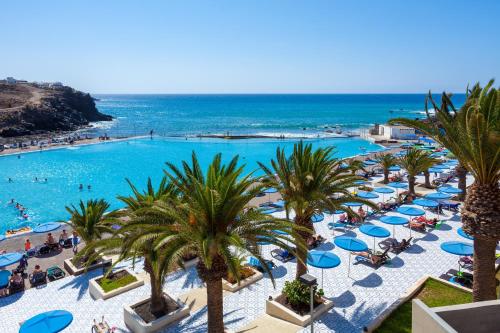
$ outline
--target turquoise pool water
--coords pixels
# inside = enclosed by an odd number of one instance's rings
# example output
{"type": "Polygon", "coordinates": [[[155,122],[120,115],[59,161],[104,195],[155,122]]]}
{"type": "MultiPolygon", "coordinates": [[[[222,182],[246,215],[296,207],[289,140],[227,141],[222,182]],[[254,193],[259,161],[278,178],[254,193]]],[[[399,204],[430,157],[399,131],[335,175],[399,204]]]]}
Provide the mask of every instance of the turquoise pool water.
{"type": "MultiPolygon", "coordinates": [[[[211,139],[156,139],[140,139],[76,147],[69,147],[55,150],[22,154],[20,159],[17,155],[0,157],[0,235],[6,230],[26,225],[33,226],[41,223],[66,219],[68,215],[64,208],[70,204],[76,204],[81,199],[104,198],[110,202],[113,208],[121,207],[120,202],[116,199],[116,195],[126,195],[130,193],[125,177],[131,179],[139,188],[143,188],[148,176],[157,182],[161,178],[166,160],[178,164],[183,160],[190,158],[191,152],[196,151],[202,165],[206,165],[216,153],[221,152],[226,160],[238,153],[248,172],[258,169],[257,160],[267,164],[274,155],[278,145],[289,150],[295,141],[245,140],[232,141],[211,139]],[[12,198],[27,208],[28,219],[24,219],[13,205],[8,203],[12,198]],[[47,178],[47,182],[34,181],[35,177],[41,180],[47,178]],[[83,184],[84,190],[79,190],[79,184],[83,184]],[[91,189],[86,189],[89,184],[91,189]]],[[[326,139],[310,140],[315,147],[335,145],[338,157],[346,157],[361,153],[360,146],[372,151],[381,150],[380,146],[368,142],[363,139],[326,139]]]]}

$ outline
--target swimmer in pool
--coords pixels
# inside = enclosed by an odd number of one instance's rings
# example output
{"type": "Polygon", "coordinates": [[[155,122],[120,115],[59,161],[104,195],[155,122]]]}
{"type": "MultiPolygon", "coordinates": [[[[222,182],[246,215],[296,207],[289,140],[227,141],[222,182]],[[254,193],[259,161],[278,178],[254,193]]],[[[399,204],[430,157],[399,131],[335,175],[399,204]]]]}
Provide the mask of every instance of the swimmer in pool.
{"type": "Polygon", "coordinates": [[[91,190],[91,185],[89,185],[87,186],[88,190],[91,190]]]}
{"type": "Polygon", "coordinates": [[[13,182],[12,178],[9,177],[8,180],[9,183],[12,183],[13,182]]]}
{"type": "Polygon", "coordinates": [[[79,190],[82,190],[83,188],[83,184],[80,184],[79,186],[79,190]]]}

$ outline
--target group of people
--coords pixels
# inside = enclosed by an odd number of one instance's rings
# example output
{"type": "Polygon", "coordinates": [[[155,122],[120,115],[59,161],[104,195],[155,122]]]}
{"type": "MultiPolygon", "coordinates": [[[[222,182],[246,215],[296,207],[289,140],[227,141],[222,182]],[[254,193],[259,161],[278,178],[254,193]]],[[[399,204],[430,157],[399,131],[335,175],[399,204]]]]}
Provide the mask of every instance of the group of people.
{"type": "Polygon", "coordinates": [[[357,215],[359,216],[353,216],[350,214],[342,213],[339,217],[339,222],[341,223],[354,224],[361,222],[365,222],[364,221],[367,215],[367,213],[363,208],[361,205],[357,211],[357,215]]]}
{"type": "MultiPolygon", "coordinates": [[[[61,249],[70,238],[70,236],[64,228],[59,236],[59,240],[56,241],[52,233],[48,232],[44,245],[50,248],[54,248],[61,249]]],[[[74,253],[77,253],[78,249],[78,235],[76,231],[73,231],[71,237],[71,243],[74,253]]],[[[30,239],[26,239],[24,245],[24,249],[26,253],[30,252],[32,248],[32,243],[31,245],[30,239]]]]}
{"type": "Polygon", "coordinates": [[[41,179],[40,179],[37,177],[36,177],[32,180],[35,182],[47,183],[48,181],[48,179],[47,178],[41,179]]]}
{"type": "MultiPolygon", "coordinates": [[[[82,191],[84,187],[83,184],[80,183],[79,186],[79,190],[82,191]]],[[[91,185],[89,185],[91,184],[87,185],[87,188],[90,192],[91,188],[91,185]]]]}
{"type": "Polygon", "coordinates": [[[14,206],[19,212],[19,214],[22,218],[27,219],[29,218],[29,216],[26,212],[27,208],[23,206],[23,205],[18,202],[17,202],[12,198],[9,203],[10,205],[14,205],[14,206]]]}

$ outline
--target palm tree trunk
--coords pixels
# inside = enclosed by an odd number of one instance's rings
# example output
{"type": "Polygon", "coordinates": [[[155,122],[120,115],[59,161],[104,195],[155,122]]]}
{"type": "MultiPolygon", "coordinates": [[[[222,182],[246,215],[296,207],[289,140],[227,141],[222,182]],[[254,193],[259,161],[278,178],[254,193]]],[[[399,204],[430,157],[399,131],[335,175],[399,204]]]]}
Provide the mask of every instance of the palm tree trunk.
{"type": "Polygon", "coordinates": [[[166,311],[166,304],[165,300],[163,296],[162,283],[157,278],[152,265],[149,259],[146,256],[144,262],[144,267],[145,271],[149,274],[150,278],[151,294],[151,298],[150,309],[151,313],[157,316],[165,315],[166,311]]]}
{"type": "Polygon", "coordinates": [[[457,196],[460,201],[464,201],[466,194],[466,179],[467,169],[466,169],[460,164],[455,168],[456,174],[457,172],[458,184],[458,188],[463,191],[459,194],[457,196]]]}
{"type": "Polygon", "coordinates": [[[197,266],[197,270],[200,277],[206,284],[207,290],[207,301],[208,333],[224,333],[223,310],[223,300],[222,277],[226,276],[227,272],[227,266],[224,261],[223,258],[218,255],[212,259],[212,264],[210,268],[207,268],[201,258],[197,266]]]}
{"type": "Polygon", "coordinates": [[[474,301],[483,301],[496,299],[495,260],[495,254],[496,244],[500,237],[500,188],[498,184],[479,184],[475,182],[469,189],[462,211],[462,217],[463,229],[468,233],[474,236],[474,272],[473,295],[474,301]]]}
{"type": "Polygon", "coordinates": [[[389,170],[386,168],[384,168],[384,178],[383,183],[385,184],[389,183],[389,170]]]}
{"type": "MultiPolygon", "coordinates": [[[[297,279],[304,274],[307,273],[307,249],[302,249],[299,247],[297,247],[296,252],[297,252],[296,275],[296,279],[297,279]]],[[[307,244],[307,240],[311,237],[311,233],[314,232],[313,225],[310,218],[306,218],[296,215],[295,219],[295,223],[300,226],[307,227],[312,232],[302,231],[298,231],[297,233],[305,245],[307,244]]]]}
{"type": "Polygon", "coordinates": [[[427,188],[432,188],[430,181],[430,174],[428,170],[425,170],[424,172],[425,182],[424,186],[427,188]]]}
{"type": "Polygon", "coordinates": [[[410,195],[415,196],[415,176],[412,176],[408,175],[408,180],[409,194],[412,194],[410,195]]]}

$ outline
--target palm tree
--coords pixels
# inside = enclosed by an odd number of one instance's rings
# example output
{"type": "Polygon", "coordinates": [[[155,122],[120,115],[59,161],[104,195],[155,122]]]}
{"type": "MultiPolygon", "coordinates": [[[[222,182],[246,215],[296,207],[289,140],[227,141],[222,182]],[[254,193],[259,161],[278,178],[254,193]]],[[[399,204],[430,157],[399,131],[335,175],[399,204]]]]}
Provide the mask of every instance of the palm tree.
{"type": "Polygon", "coordinates": [[[462,192],[457,195],[459,196],[457,196],[460,201],[464,201],[466,194],[467,189],[466,182],[467,170],[462,164],[458,164],[455,168],[458,180],[458,187],[462,192]]]}
{"type": "MultiPolygon", "coordinates": [[[[182,253],[195,252],[200,259],[197,268],[199,277],[205,282],[207,290],[208,332],[215,333],[224,333],[222,287],[221,279],[229,273],[238,278],[239,253],[248,253],[260,260],[266,272],[270,272],[259,250],[258,242],[263,239],[288,250],[294,252],[287,244],[292,241],[297,227],[288,221],[275,219],[256,210],[247,208],[250,201],[262,191],[262,185],[255,185],[252,175],[243,175],[243,166],[238,166],[238,156],[234,157],[227,165],[222,164],[220,154],[216,155],[204,175],[195,154],[193,153],[191,165],[184,161],[181,169],[168,162],[169,171],[165,171],[169,179],[179,190],[181,203],[160,200],[154,207],[167,218],[173,217],[176,221],[175,226],[166,226],[155,241],[156,248],[165,248],[165,265],[180,260],[182,253]],[[277,235],[276,230],[287,232],[291,235],[277,235]]],[[[298,248],[305,248],[305,244],[297,243],[298,248]]],[[[150,233],[145,231],[145,235],[150,233]]]]}
{"type": "Polygon", "coordinates": [[[123,210],[114,214],[113,223],[121,226],[111,237],[92,241],[88,243],[81,253],[85,256],[92,252],[96,255],[113,254],[119,254],[118,260],[113,265],[128,259],[134,259],[144,257],[144,269],[150,276],[151,295],[150,312],[158,317],[167,313],[167,304],[163,294],[164,281],[167,274],[173,267],[173,265],[166,265],[165,254],[165,249],[154,245],[158,232],[161,228],[172,225],[175,221],[154,208],[154,204],[160,200],[176,200],[178,193],[175,187],[169,182],[167,178],[163,177],[156,191],[149,177],[145,191],[140,192],[130,180],[126,179],[133,194],[129,196],[118,196],[119,200],[123,202],[126,206],[123,210]]]}
{"type": "Polygon", "coordinates": [[[495,286],[495,252],[496,244],[500,237],[500,191],[499,183],[500,177],[500,90],[493,88],[494,81],[492,79],[483,89],[477,84],[471,89],[467,91],[465,104],[459,109],[455,108],[448,94],[443,93],[440,107],[435,103],[430,92],[426,100],[426,110],[430,101],[435,109],[435,118],[430,117],[428,112],[428,121],[422,121],[399,118],[391,120],[391,124],[400,124],[412,127],[426,134],[445,147],[456,156],[462,166],[474,176],[474,182],[469,188],[461,214],[464,230],[474,237],[474,271],[473,294],[474,301],[480,301],[496,299],[495,286]]]}
{"type": "Polygon", "coordinates": [[[407,151],[406,154],[397,159],[397,163],[408,172],[408,181],[409,193],[415,197],[415,183],[416,177],[419,173],[426,172],[433,165],[439,162],[438,160],[430,156],[430,153],[418,149],[412,148],[407,151]]]}
{"type": "Polygon", "coordinates": [[[62,221],[69,225],[79,236],[86,244],[96,240],[101,239],[104,234],[113,232],[112,225],[114,213],[106,214],[106,212],[110,206],[103,198],[99,200],[88,200],[86,203],[80,200],[78,208],[73,205],[65,207],[70,215],[70,221],[62,221]]]}
{"type": "MultiPolygon", "coordinates": [[[[294,145],[292,153],[288,158],[283,149],[278,148],[276,154],[276,160],[271,160],[271,169],[259,162],[259,164],[267,176],[264,182],[267,186],[275,187],[280,193],[288,209],[293,209],[295,213],[295,225],[303,227],[297,234],[296,242],[306,243],[314,229],[311,219],[314,214],[327,210],[333,211],[339,209],[343,209],[354,215],[351,209],[343,206],[344,203],[351,201],[366,204],[376,209],[375,205],[369,201],[361,199],[351,194],[350,189],[357,186],[354,181],[364,179],[352,173],[359,167],[350,165],[345,166],[345,161],[333,157],[333,147],[327,148],[319,148],[313,151],[311,144],[304,144],[302,141],[294,145]]],[[[307,250],[298,248],[297,253],[298,257],[296,273],[296,279],[307,272],[306,260],[307,256],[307,250]]]]}
{"type": "Polygon", "coordinates": [[[398,159],[391,154],[378,154],[374,156],[376,157],[375,158],[383,168],[384,178],[383,183],[385,184],[389,183],[389,173],[390,173],[389,169],[390,167],[395,165],[398,159]]]}

